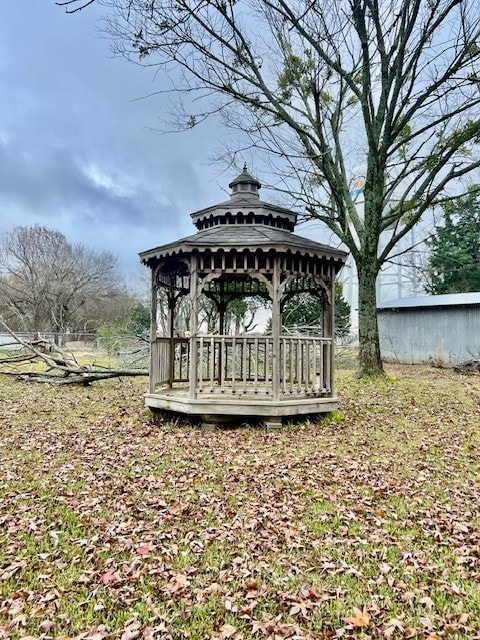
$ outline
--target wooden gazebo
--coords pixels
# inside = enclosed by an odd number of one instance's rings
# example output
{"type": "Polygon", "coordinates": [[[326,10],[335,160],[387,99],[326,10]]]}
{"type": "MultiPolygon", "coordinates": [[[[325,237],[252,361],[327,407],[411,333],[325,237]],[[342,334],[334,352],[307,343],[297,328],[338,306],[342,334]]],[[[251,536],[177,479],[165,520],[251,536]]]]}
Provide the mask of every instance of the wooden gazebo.
{"type": "Polygon", "coordinates": [[[243,168],[243,172],[230,183],[231,195],[227,201],[191,214],[197,233],[188,237],[141,253],[140,260],[152,270],[152,317],[149,391],[146,395],[146,405],[151,408],[216,418],[234,416],[261,416],[268,423],[280,423],[282,417],[331,411],[337,406],[334,384],[334,280],[346,257],[346,253],[293,234],[297,215],[289,210],[260,200],[258,191],[262,185],[243,168]],[[271,319],[263,333],[225,334],[225,315],[231,300],[256,296],[267,299],[271,307],[271,319]],[[287,333],[282,327],[282,309],[289,297],[307,293],[319,296],[323,302],[323,312],[314,331],[287,333]],[[214,301],[217,311],[217,327],[206,331],[199,312],[202,295],[214,301]],[[186,295],[188,300],[189,328],[180,335],[176,318],[180,307],[184,308],[186,295]]]}

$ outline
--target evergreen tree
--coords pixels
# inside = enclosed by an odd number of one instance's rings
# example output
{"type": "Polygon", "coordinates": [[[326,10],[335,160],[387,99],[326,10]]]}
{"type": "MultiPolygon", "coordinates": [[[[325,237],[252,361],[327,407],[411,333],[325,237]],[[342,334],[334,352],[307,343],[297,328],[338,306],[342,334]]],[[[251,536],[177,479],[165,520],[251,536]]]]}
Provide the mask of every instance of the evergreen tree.
{"type": "Polygon", "coordinates": [[[469,195],[453,203],[447,203],[444,207],[444,226],[436,227],[437,235],[431,240],[430,244],[432,251],[429,267],[430,282],[429,293],[440,294],[480,291],[480,199],[478,195],[469,195]]]}

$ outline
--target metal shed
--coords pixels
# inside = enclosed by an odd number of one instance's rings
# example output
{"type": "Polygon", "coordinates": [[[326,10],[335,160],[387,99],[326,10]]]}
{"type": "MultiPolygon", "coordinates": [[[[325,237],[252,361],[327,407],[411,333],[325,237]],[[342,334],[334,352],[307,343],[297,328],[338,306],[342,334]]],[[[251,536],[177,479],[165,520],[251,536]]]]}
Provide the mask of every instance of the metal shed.
{"type": "Polygon", "coordinates": [[[438,361],[454,364],[470,359],[480,357],[480,292],[438,295],[404,298],[383,303],[377,308],[381,351],[384,360],[410,364],[438,361]]]}

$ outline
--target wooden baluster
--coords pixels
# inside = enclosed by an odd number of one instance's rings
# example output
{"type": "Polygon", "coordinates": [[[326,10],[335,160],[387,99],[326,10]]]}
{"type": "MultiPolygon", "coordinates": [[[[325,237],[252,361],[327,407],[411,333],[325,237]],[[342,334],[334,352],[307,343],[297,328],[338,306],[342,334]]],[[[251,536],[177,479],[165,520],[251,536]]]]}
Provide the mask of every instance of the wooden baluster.
{"type": "Polygon", "coordinates": [[[258,338],[255,338],[254,341],[255,364],[254,371],[254,393],[257,394],[258,392],[258,384],[259,364],[260,366],[259,359],[259,342],[258,338]]]}
{"type": "Polygon", "coordinates": [[[215,338],[212,336],[210,339],[210,359],[209,366],[210,364],[209,371],[209,386],[213,391],[215,379],[215,338]]]}
{"type": "Polygon", "coordinates": [[[296,350],[296,354],[297,358],[296,362],[297,366],[297,393],[300,393],[301,389],[301,385],[302,371],[301,373],[302,366],[302,362],[301,343],[300,339],[297,339],[296,350]]]}
{"type": "Polygon", "coordinates": [[[220,357],[222,365],[220,371],[220,382],[219,380],[220,389],[223,391],[225,387],[226,368],[227,364],[226,349],[225,339],[223,335],[220,339],[220,357]]]}
{"type": "Polygon", "coordinates": [[[236,341],[234,336],[232,339],[232,359],[231,357],[232,363],[232,393],[236,393],[236,341]]]}
{"type": "Polygon", "coordinates": [[[326,392],[333,392],[334,390],[331,383],[332,378],[331,373],[331,367],[332,357],[331,355],[333,351],[332,346],[332,342],[330,341],[325,345],[327,353],[326,362],[325,385],[326,392]]]}
{"type": "Polygon", "coordinates": [[[204,341],[203,337],[199,337],[199,360],[198,364],[199,368],[198,379],[198,391],[201,392],[203,391],[204,367],[205,352],[204,349],[204,341]]]}
{"type": "Polygon", "coordinates": [[[242,342],[241,351],[242,349],[242,363],[243,385],[243,393],[247,393],[247,371],[248,373],[247,364],[247,352],[248,346],[246,337],[243,337],[242,342]]]}
{"type": "Polygon", "coordinates": [[[292,339],[290,336],[288,339],[288,390],[290,394],[293,389],[293,350],[292,352],[293,346],[292,339]]]}

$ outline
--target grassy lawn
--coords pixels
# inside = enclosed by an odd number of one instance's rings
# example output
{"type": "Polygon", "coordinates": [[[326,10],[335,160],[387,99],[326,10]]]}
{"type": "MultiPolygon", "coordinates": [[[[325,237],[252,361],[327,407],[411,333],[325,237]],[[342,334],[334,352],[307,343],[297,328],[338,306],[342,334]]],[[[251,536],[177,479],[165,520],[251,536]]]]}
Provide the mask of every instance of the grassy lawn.
{"type": "Polygon", "coordinates": [[[327,418],[269,431],[251,427],[208,431],[181,421],[169,422],[154,417],[142,407],[145,379],[105,382],[84,389],[26,384],[0,376],[0,638],[220,639],[422,638],[430,640],[480,637],[480,391],[480,378],[422,367],[390,367],[388,380],[359,382],[352,371],[341,371],[337,379],[342,409],[327,418]]]}

